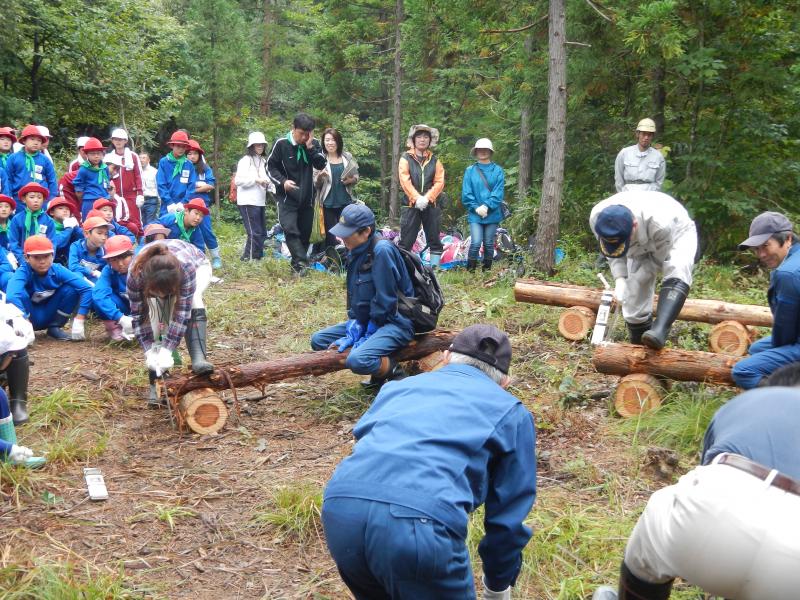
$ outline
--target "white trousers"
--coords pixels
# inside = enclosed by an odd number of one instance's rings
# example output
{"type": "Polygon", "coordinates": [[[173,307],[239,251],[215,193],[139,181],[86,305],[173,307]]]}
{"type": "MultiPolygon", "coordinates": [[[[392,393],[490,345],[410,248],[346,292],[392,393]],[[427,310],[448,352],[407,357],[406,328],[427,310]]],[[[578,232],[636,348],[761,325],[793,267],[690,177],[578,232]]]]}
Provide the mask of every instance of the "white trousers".
{"type": "MultiPolygon", "coordinates": [[[[169,325],[172,319],[175,302],[175,298],[171,296],[164,298],[148,298],[150,321],[154,336],[154,339],[158,340],[169,325]]],[[[203,294],[210,284],[212,276],[212,267],[209,260],[205,259],[197,268],[195,274],[196,289],[192,298],[191,309],[205,308],[203,294]]]]}
{"type": "Polygon", "coordinates": [[[692,282],[692,274],[697,248],[697,233],[693,222],[676,235],[668,258],[662,263],[657,263],[650,254],[646,255],[628,258],[627,263],[628,274],[626,291],[622,307],[622,313],[626,322],[637,324],[645,322],[652,316],[653,300],[657,275],[660,270],[663,274],[663,280],[677,278],[691,286],[692,282]]]}
{"type": "Polygon", "coordinates": [[[698,467],[681,477],[678,483],[654,492],[632,533],[625,551],[625,563],[633,574],[646,582],[662,584],[678,576],[712,595],[737,600],[791,600],[800,598],[800,496],[781,490],[754,476],[728,465],[713,464],[698,467]]]}

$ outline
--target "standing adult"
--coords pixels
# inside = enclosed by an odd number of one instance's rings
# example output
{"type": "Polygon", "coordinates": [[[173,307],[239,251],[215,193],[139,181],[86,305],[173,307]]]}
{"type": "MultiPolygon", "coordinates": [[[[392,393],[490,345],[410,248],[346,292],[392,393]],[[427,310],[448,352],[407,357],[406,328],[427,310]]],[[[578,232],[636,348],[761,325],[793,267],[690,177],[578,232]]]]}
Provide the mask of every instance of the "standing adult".
{"type": "Polygon", "coordinates": [[[337,245],[336,237],[329,232],[337,223],[344,207],[354,202],[353,187],[359,181],[358,164],[350,153],[343,150],[343,139],[340,132],[334,128],[326,128],[322,136],[322,146],[327,162],[322,170],[314,170],[314,182],[317,189],[317,200],[323,205],[324,223],[326,235],[325,246],[328,247],[337,245]]]}
{"type": "Polygon", "coordinates": [[[212,259],[212,268],[217,269],[222,267],[219,245],[217,238],[213,231],[210,210],[212,203],[211,193],[216,188],[216,179],[212,168],[205,160],[204,151],[197,140],[190,139],[187,155],[188,160],[194,165],[197,176],[195,191],[192,199],[200,198],[208,211],[203,217],[199,227],[205,245],[208,249],[212,259]]]}
{"type": "Polygon", "coordinates": [[[158,188],[156,179],[157,175],[157,169],[151,165],[149,152],[142,152],[138,154],[142,168],[142,182],[144,202],[140,210],[140,214],[143,227],[158,220],[159,210],[159,203],[158,188]]]}
{"type": "Polygon", "coordinates": [[[800,239],[793,231],[792,224],[785,215],[775,212],[763,212],[752,221],[747,239],[738,246],[740,250],[753,249],[762,265],[772,270],[768,292],[768,302],[773,315],[773,325],[771,335],[760,339],[749,347],[750,356],[737,362],[732,371],[733,380],[742,388],[749,389],[758,386],[763,379],[782,366],[800,360],[800,239]]]}
{"type": "Polygon", "coordinates": [[[313,169],[323,170],[327,162],[319,141],[314,138],[313,131],[316,124],[313,118],[303,112],[294,117],[292,128],[286,136],[276,141],[268,158],[268,173],[276,188],[279,221],[285,235],[286,243],[291,255],[292,267],[296,273],[303,274],[307,266],[307,255],[310,235],[313,223],[313,169]]]}
{"type": "Polygon", "coordinates": [[[636,128],[636,144],[624,148],[618,153],[615,163],[615,187],[617,192],[638,190],[649,191],[660,191],[666,175],[666,162],[660,151],[651,146],[656,130],[655,122],[650,118],[640,120],[636,128]]]}
{"type": "Polygon", "coordinates": [[[400,235],[400,245],[407,250],[411,250],[416,240],[421,224],[425,234],[427,245],[430,251],[430,264],[435,267],[439,264],[443,248],[440,238],[441,218],[441,208],[436,202],[445,187],[445,172],[441,163],[430,149],[437,145],[439,138],[439,131],[424,124],[418,124],[411,127],[407,140],[408,150],[401,155],[399,162],[399,179],[403,194],[403,204],[401,208],[400,235]]]}
{"type": "Polygon", "coordinates": [[[266,234],[265,225],[265,212],[267,191],[274,189],[268,175],[267,168],[266,152],[267,141],[263,133],[258,131],[249,133],[246,154],[239,160],[234,177],[236,188],[236,200],[246,233],[246,240],[244,250],[241,257],[241,261],[258,260],[263,259],[264,243],[266,234]]]}
{"type": "Polygon", "coordinates": [[[492,161],[493,145],[489,138],[481,138],[476,141],[471,153],[478,162],[466,168],[463,180],[461,202],[467,210],[467,216],[470,227],[470,244],[468,255],[467,267],[471,272],[476,268],[481,248],[483,245],[483,271],[490,270],[493,261],[496,229],[503,217],[501,207],[504,197],[505,174],[503,168],[492,161]]]}
{"type": "Polygon", "coordinates": [[[128,147],[129,136],[126,130],[121,128],[115,128],[111,134],[112,152],[121,158],[121,165],[113,179],[118,195],[124,198],[128,209],[128,223],[135,224],[137,231],[142,232],[142,221],[139,208],[144,204],[141,164],[138,155],[128,147]]]}

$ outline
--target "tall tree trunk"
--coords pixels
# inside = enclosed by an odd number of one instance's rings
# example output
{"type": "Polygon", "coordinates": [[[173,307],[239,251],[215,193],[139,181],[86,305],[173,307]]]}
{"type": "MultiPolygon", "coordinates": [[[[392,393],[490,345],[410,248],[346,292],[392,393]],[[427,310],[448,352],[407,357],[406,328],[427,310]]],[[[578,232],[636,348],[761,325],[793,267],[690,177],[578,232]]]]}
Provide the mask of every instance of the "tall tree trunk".
{"type": "MultiPolygon", "coordinates": [[[[521,200],[527,196],[531,181],[532,161],[532,149],[533,143],[531,129],[531,98],[525,97],[521,108],[520,125],[519,156],[518,198],[521,200]]],[[[533,33],[527,33],[524,44],[524,56],[527,62],[529,62],[532,54],[533,42],[533,33]]]]}
{"type": "Polygon", "coordinates": [[[666,66],[663,59],[653,72],[653,82],[654,84],[652,96],[653,110],[653,119],[656,125],[656,130],[659,135],[663,135],[665,121],[664,112],[666,101],[666,91],[664,83],[666,72],[666,66]]]}
{"type": "MultiPolygon", "coordinates": [[[[220,149],[219,128],[215,118],[212,131],[212,154],[215,167],[220,164],[220,157],[219,153],[220,149]]],[[[216,214],[215,218],[219,218],[221,209],[220,204],[220,188],[223,183],[224,178],[221,177],[214,188],[214,202],[216,209],[216,214]]]]}
{"type": "Polygon", "coordinates": [[[554,252],[559,230],[560,210],[563,188],[566,120],[566,62],[565,39],[565,0],[549,0],[549,82],[546,149],[542,194],[534,252],[534,264],[537,269],[546,273],[551,273],[554,265],[554,252]]]}
{"type": "Polygon", "coordinates": [[[264,30],[264,41],[262,55],[262,65],[263,69],[262,78],[262,95],[260,105],[260,111],[263,116],[269,116],[271,105],[271,76],[270,72],[272,49],[272,41],[274,16],[273,7],[270,0],[264,0],[264,10],[263,14],[264,30]]]}
{"type": "Polygon", "coordinates": [[[39,76],[39,71],[43,61],[43,53],[44,39],[40,35],[38,31],[35,30],[33,38],[33,57],[30,72],[31,93],[29,101],[34,102],[38,101],[40,93],[39,86],[40,79],[39,76]]]}
{"type": "Polygon", "coordinates": [[[390,223],[395,227],[399,221],[399,160],[401,149],[401,122],[402,118],[401,105],[402,64],[401,55],[401,28],[404,18],[404,7],[403,0],[395,0],[395,32],[394,75],[392,130],[392,176],[389,199],[390,209],[390,223]]]}
{"type": "MultiPolygon", "coordinates": [[[[392,172],[390,161],[390,139],[384,127],[381,127],[380,136],[380,206],[384,214],[389,214],[390,208],[388,180],[392,172]]],[[[379,112],[381,120],[385,123],[389,120],[389,105],[392,100],[388,78],[386,75],[381,74],[380,87],[380,96],[381,100],[379,112]]],[[[381,56],[387,56],[390,49],[390,41],[386,39],[380,43],[381,52],[381,56]]],[[[385,22],[388,18],[387,12],[382,9],[378,15],[378,19],[381,23],[385,22]]]]}

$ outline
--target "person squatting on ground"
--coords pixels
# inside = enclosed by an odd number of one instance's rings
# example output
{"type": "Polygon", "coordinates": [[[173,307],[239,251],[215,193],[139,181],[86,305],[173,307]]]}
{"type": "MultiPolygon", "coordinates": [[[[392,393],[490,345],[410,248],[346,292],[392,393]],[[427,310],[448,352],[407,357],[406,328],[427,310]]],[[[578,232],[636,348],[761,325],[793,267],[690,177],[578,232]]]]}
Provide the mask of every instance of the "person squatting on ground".
{"type": "Polygon", "coordinates": [[[207,247],[212,258],[212,268],[217,269],[222,267],[219,244],[216,236],[213,231],[210,213],[210,208],[213,202],[210,195],[216,187],[216,179],[212,169],[205,160],[204,151],[197,140],[190,139],[187,157],[194,166],[197,174],[197,180],[194,194],[192,194],[192,200],[199,198],[204,203],[206,210],[199,225],[200,230],[204,244],[202,251],[207,247]]]}
{"type": "Polygon", "coordinates": [[[161,202],[159,213],[160,217],[176,211],[193,196],[196,182],[196,173],[193,164],[185,157],[189,146],[189,136],[183,131],[178,130],[173,133],[167,144],[171,149],[170,153],[160,159],[156,177],[158,192],[161,202]]]}
{"type": "Polygon", "coordinates": [[[9,225],[8,230],[9,249],[15,260],[11,262],[15,269],[24,262],[23,244],[32,235],[43,235],[51,240],[55,240],[56,230],[54,221],[44,212],[43,207],[50,194],[48,189],[36,183],[28,183],[19,190],[19,198],[24,209],[16,212],[9,225]]]}
{"type": "Polygon", "coordinates": [[[269,176],[275,186],[279,221],[284,233],[287,246],[290,252],[292,268],[298,274],[304,273],[308,263],[307,256],[314,215],[313,197],[314,193],[313,176],[313,169],[322,170],[327,164],[319,141],[314,138],[313,131],[316,124],[313,118],[303,112],[294,117],[292,129],[282,138],[276,141],[267,160],[267,165],[269,176]]]}
{"type": "Polygon", "coordinates": [[[199,198],[194,198],[184,205],[182,209],[170,214],[161,217],[158,222],[169,230],[168,239],[179,239],[191,243],[197,247],[201,252],[205,253],[205,244],[201,228],[201,224],[204,217],[208,215],[209,211],[204,201],[199,198]]]}
{"type": "Polygon", "coordinates": [[[125,236],[114,236],[107,241],[104,248],[106,265],[102,268],[100,276],[92,291],[93,309],[103,321],[107,335],[111,341],[133,340],[134,335],[133,324],[127,290],[127,279],[129,267],[134,255],[133,243],[125,236]]]}
{"type": "Polygon", "coordinates": [[[763,338],[752,344],[749,349],[750,356],[741,360],[733,367],[732,376],[738,386],[748,389],[758,386],[763,378],[785,364],[800,361],[800,239],[793,231],[792,224],[785,215],[775,212],[766,212],[757,216],[751,223],[748,239],[739,245],[740,250],[753,249],[762,265],[772,270],[768,292],[768,302],[773,315],[773,325],[771,335],[763,338]]]}
{"type": "Polygon", "coordinates": [[[472,325],[457,335],[445,356],[442,369],[385,385],[352,431],[357,441],[351,455],[339,464],[324,492],[322,519],[327,545],[343,580],[358,600],[381,598],[424,600],[474,599],[476,595],[466,539],[469,514],[485,504],[485,536],[477,548],[483,562],[483,599],[508,600],[521,567],[523,549],[532,535],[524,523],[536,497],[535,427],[532,415],[519,400],[505,390],[510,381],[508,374],[512,351],[508,336],[491,325],[472,325]]]}
{"type": "Polygon", "coordinates": [[[115,195],[116,191],[114,186],[111,182],[111,177],[108,164],[104,161],[105,149],[100,141],[94,137],[89,139],[83,147],[88,159],[82,163],[72,183],[77,198],[80,203],[82,218],[85,220],[95,201],[101,199],[112,199],[115,195]]]}
{"type": "Polygon", "coordinates": [[[622,306],[622,313],[628,327],[631,344],[643,344],[654,349],[663,348],[672,325],[678,316],[690,289],[697,246],[697,234],[695,225],[682,205],[671,197],[660,192],[634,191],[618,193],[598,203],[591,211],[590,224],[593,234],[598,238],[602,253],[607,257],[615,284],[615,298],[622,306]],[[656,319],[652,321],[652,300],[659,271],[663,274],[656,319]]]}
{"type": "Polygon", "coordinates": [[[19,197],[21,188],[27,184],[34,183],[47,187],[48,195],[58,196],[58,190],[56,174],[52,161],[43,152],[45,138],[36,125],[27,125],[19,136],[19,141],[23,146],[20,150],[11,154],[7,160],[5,170],[9,180],[10,191],[9,195],[13,197],[19,197]]]}
{"type": "Polygon", "coordinates": [[[467,263],[468,270],[474,271],[477,265],[481,248],[483,245],[483,271],[490,270],[493,260],[495,247],[495,235],[498,224],[503,220],[501,206],[504,199],[505,174],[503,169],[491,160],[494,151],[491,139],[481,138],[476,141],[471,153],[478,161],[466,169],[463,178],[461,202],[466,209],[470,230],[470,244],[467,263]]]}
{"type": "MultiPolygon", "coordinates": [[[[93,205],[93,209],[88,213],[87,218],[94,216],[101,216],[109,225],[109,238],[118,235],[123,235],[129,238],[132,242],[136,243],[136,236],[133,232],[116,220],[115,215],[115,202],[108,199],[98,199],[93,205]]],[[[118,203],[124,204],[121,199],[118,203]]]]}
{"type": "Polygon", "coordinates": [[[159,200],[157,183],[156,179],[157,175],[157,170],[150,162],[150,154],[147,152],[140,152],[139,157],[142,170],[142,193],[144,198],[144,202],[140,209],[140,215],[142,222],[142,228],[155,221],[159,215],[159,200]]]}
{"type": "Polygon", "coordinates": [[[322,148],[328,162],[322,170],[314,169],[314,183],[317,190],[317,203],[322,205],[326,237],[324,247],[335,247],[338,243],[336,237],[330,233],[331,228],[337,224],[342,211],[344,207],[354,202],[353,188],[359,179],[358,164],[350,153],[343,150],[343,139],[340,132],[333,128],[326,128],[322,136],[322,148]]]}
{"type": "Polygon", "coordinates": [[[647,118],[640,120],[636,129],[637,144],[624,148],[618,153],[615,163],[615,188],[617,192],[642,190],[643,191],[661,191],[666,173],[666,162],[660,151],[651,146],[656,130],[655,122],[651,119],[647,118]]]}
{"type": "Polygon", "coordinates": [[[236,189],[236,203],[241,216],[246,235],[246,241],[240,261],[262,260],[264,251],[264,242],[266,238],[265,215],[267,191],[274,192],[274,187],[267,172],[266,148],[267,142],[262,132],[251,132],[248,137],[246,154],[238,162],[234,178],[236,189]]]}
{"type": "Polygon", "coordinates": [[[443,248],[440,238],[441,218],[441,208],[437,201],[444,188],[445,182],[445,172],[442,164],[430,149],[437,145],[439,138],[439,130],[423,124],[411,126],[407,140],[408,150],[401,155],[398,166],[399,180],[403,193],[403,202],[401,207],[400,234],[400,245],[407,250],[411,250],[417,238],[421,224],[425,235],[427,244],[430,251],[430,264],[435,267],[439,264],[443,248]]]}
{"type": "Polygon", "coordinates": [[[211,266],[204,254],[191,244],[182,240],[170,239],[147,244],[132,261],[127,280],[127,289],[135,335],[144,351],[146,364],[150,375],[150,393],[147,406],[158,407],[160,403],[155,385],[156,378],[161,376],[175,364],[173,356],[184,333],[191,360],[193,373],[201,375],[210,374],[215,369],[207,359],[207,317],[202,295],[210,282],[212,273],[211,266]]]}
{"type": "Polygon", "coordinates": [[[75,207],[70,201],[63,197],[55,197],[48,202],[47,209],[47,213],[54,222],[55,232],[54,246],[55,248],[55,262],[59,264],[68,265],[70,248],[73,243],[84,238],[82,230],[73,214],[75,207]]]}
{"type": "Polygon", "coordinates": [[[739,600],[795,600],[800,589],[800,483],[800,389],[785,387],[765,387],[743,393],[720,408],[714,416],[705,434],[701,465],[680,478],[678,483],[659,490],[651,496],[628,541],[622,565],[618,593],[605,586],[594,593],[593,600],[665,600],[670,597],[673,580],[679,577],[715,596],[739,600]]]}
{"type": "Polygon", "coordinates": [[[369,385],[378,386],[386,380],[403,377],[403,371],[389,355],[408,344],[415,337],[412,321],[398,312],[398,294],[414,297],[414,288],[400,252],[390,241],[379,238],[375,233],[375,216],[366,205],[351,204],[344,208],[338,224],[331,229],[332,234],[342,239],[348,251],[347,266],[347,293],[348,321],[321,330],[311,336],[312,350],[323,350],[336,346],[340,352],[351,348],[344,365],[355,373],[371,375],[369,385]]]}
{"type": "Polygon", "coordinates": [[[83,276],[87,281],[94,285],[100,277],[101,271],[106,265],[104,246],[108,238],[110,225],[101,216],[94,216],[86,219],[82,226],[85,238],[76,241],[70,246],[68,264],[70,271],[83,276]]]}
{"type": "Polygon", "coordinates": [[[131,225],[130,229],[136,229],[137,234],[142,231],[142,222],[140,210],[144,203],[142,172],[139,156],[128,147],[129,136],[126,130],[121,128],[115,128],[111,134],[112,151],[108,153],[118,156],[118,167],[112,176],[117,192],[126,204],[126,216],[125,221],[131,225]]]}

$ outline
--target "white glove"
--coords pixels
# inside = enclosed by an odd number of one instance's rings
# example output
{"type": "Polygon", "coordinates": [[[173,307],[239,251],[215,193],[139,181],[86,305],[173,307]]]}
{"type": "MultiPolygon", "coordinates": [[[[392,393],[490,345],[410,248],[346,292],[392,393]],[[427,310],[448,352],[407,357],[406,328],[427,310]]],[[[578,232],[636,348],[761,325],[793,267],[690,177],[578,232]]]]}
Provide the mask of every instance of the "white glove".
{"type": "Polygon", "coordinates": [[[69,217],[65,219],[64,218],[63,225],[65,228],[73,228],[78,226],[78,222],[76,218],[74,217],[69,217]]]}
{"type": "Polygon", "coordinates": [[[29,448],[13,444],[11,449],[7,457],[9,461],[13,464],[19,464],[24,462],[28,459],[33,457],[33,451],[29,448]]]}
{"type": "Polygon", "coordinates": [[[482,205],[475,209],[475,213],[478,215],[482,218],[486,218],[488,214],[489,209],[486,205],[482,205]]]}
{"type": "Polygon", "coordinates": [[[174,360],[170,351],[165,348],[160,347],[156,356],[156,360],[157,368],[155,369],[157,376],[159,376],[174,366],[174,360]]]}
{"type": "Polygon", "coordinates": [[[158,371],[158,354],[161,346],[154,346],[149,349],[145,353],[145,358],[147,369],[151,371],[158,371]]]}
{"type": "Polygon", "coordinates": [[[77,341],[85,340],[85,320],[81,319],[73,318],[71,333],[72,340],[77,341]]]}
{"type": "Polygon", "coordinates": [[[12,320],[12,327],[15,334],[16,335],[25,339],[28,345],[35,340],[35,334],[31,323],[23,317],[14,317],[12,320]]]}
{"type": "Polygon", "coordinates": [[[614,295],[616,300],[619,304],[623,304],[627,288],[627,283],[626,278],[617,278],[615,281],[614,295]]]}
{"type": "Polygon", "coordinates": [[[168,213],[173,213],[178,212],[184,210],[184,206],[182,203],[178,202],[179,203],[175,203],[168,205],[167,209],[168,213]]]}
{"type": "Polygon", "coordinates": [[[482,600],[511,600],[511,585],[502,591],[493,591],[487,586],[485,576],[482,579],[483,587],[483,591],[482,600]]]}
{"type": "Polygon", "coordinates": [[[14,270],[18,269],[19,264],[16,257],[12,252],[8,252],[7,257],[8,262],[9,262],[14,270]]]}
{"type": "Polygon", "coordinates": [[[131,316],[124,315],[117,321],[122,328],[122,334],[126,339],[130,340],[134,338],[133,321],[131,316]]]}
{"type": "Polygon", "coordinates": [[[145,201],[145,199],[143,195],[137,195],[135,199],[135,203],[137,207],[142,207],[145,201]]]}
{"type": "Polygon", "coordinates": [[[101,271],[97,270],[93,270],[92,272],[92,276],[97,279],[99,279],[101,275],[101,271]]]}
{"type": "Polygon", "coordinates": [[[415,204],[415,208],[416,208],[421,211],[425,210],[427,208],[429,201],[427,197],[425,196],[420,196],[416,199],[415,204]]]}

